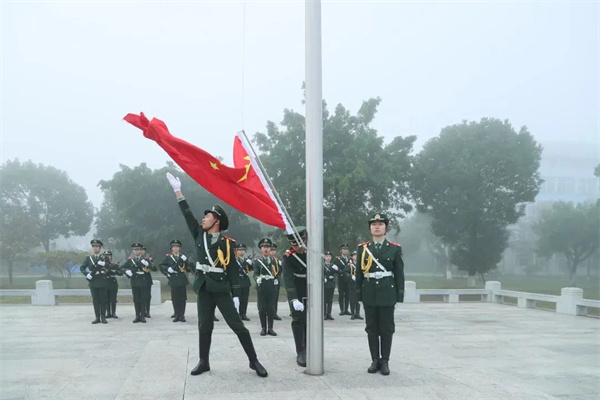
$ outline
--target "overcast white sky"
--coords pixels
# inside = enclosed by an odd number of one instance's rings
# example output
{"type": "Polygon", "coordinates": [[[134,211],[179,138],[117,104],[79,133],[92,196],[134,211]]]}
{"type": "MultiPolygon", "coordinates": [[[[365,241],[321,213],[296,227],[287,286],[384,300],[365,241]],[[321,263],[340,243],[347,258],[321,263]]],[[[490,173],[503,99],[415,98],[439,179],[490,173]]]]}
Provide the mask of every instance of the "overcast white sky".
{"type": "MultiPolygon", "coordinates": [[[[121,120],[126,113],[142,111],[165,121],[174,135],[179,136],[230,162],[234,134],[243,127],[249,134],[263,130],[267,120],[280,121],[284,107],[303,112],[301,84],[304,79],[304,2],[256,2],[1,2],[1,161],[17,158],[50,165],[67,171],[73,180],[85,187],[97,208],[103,199],[97,181],[111,178],[121,164],[134,166],[146,161],[151,168],[163,167],[168,157],[155,143],[143,138],[141,132],[121,120]]],[[[388,140],[399,135],[417,134],[419,147],[444,126],[487,116],[510,120],[516,128],[525,124],[539,141],[565,140],[599,148],[600,7],[598,1],[578,2],[355,2],[324,2],[322,9],[323,45],[323,94],[332,109],[339,102],[355,113],[362,101],[379,95],[383,101],[374,124],[388,140]]]]}

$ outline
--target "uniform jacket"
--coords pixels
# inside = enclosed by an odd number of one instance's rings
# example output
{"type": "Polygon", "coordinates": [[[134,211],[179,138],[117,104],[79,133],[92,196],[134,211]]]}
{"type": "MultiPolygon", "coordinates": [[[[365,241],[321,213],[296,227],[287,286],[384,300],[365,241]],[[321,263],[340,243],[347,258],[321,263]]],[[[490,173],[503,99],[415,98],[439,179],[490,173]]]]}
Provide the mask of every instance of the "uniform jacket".
{"type": "Polygon", "coordinates": [[[292,248],[286,252],[283,258],[283,270],[284,282],[288,300],[289,302],[295,299],[302,301],[307,295],[307,280],[306,276],[307,272],[306,263],[306,253],[298,254],[292,248]],[[296,257],[300,259],[299,261],[296,257]]]}
{"type": "Polygon", "coordinates": [[[103,255],[88,255],[85,259],[81,265],[80,268],[81,273],[87,277],[88,273],[92,275],[92,278],[89,282],[89,288],[108,288],[107,275],[107,271],[110,267],[110,263],[108,259],[103,255]],[[105,264],[105,266],[102,266],[97,263],[102,260],[105,264]]]}
{"type": "Polygon", "coordinates": [[[186,286],[190,283],[186,274],[191,271],[190,261],[188,257],[184,255],[185,261],[181,256],[184,254],[175,255],[169,252],[159,266],[160,270],[168,279],[168,285],[172,287],[179,287],[186,286]],[[171,268],[175,272],[171,273],[167,269],[171,268]]]}

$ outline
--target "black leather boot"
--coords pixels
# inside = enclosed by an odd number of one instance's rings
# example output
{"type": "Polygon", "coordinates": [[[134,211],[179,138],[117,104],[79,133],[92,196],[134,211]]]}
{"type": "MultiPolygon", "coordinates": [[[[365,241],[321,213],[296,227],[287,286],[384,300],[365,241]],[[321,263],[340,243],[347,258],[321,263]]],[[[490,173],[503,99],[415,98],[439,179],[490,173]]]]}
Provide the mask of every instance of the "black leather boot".
{"type": "Polygon", "coordinates": [[[259,317],[261,326],[261,330],[260,335],[262,336],[266,336],[267,332],[267,323],[266,318],[267,320],[266,313],[262,312],[259,312],[259,317]]]}
{"type": "Polygon", "coordinates": [[[296,347],[297,358],[296,360],[298,365],[302,367],[306,367],[306,360],[304,336],[304,328],[301,326],[292,326],[292,330],[296,347]]]}
{"type": "Polygon", "coordinates": [[[381,365],[381,375],[390,375],[389,364],[389,359],[391,351],[393,335],[389,334],[381,335],[381,358],[382,356],[381,365]]]}
{"type": "Polygon", "coordinates": [[[372,359],[372,363],[370,366],[367,371],[369,373],[376,373],[381,367],[381,360],[378,358],[374,358],[372,359]]]}
{"type": "Polygon", "coordinates": [[[199,361],[199,362],[195,368],[189,373],[194,376],[199,375],[205,372],[210,371],[210,367],[208,358],[206,359],[202,359],[202,357],[199,361]]]}
{"type": "Polygon", "coordinates": [[[101,303],[100,306],[100,315],[102,324],[107,324],[106,315],[106,311],[107,304],[105,303],[101,303]]]}
{"type": "Polygon", "coordinates": [[[118,319],[119,318],[116,314],[116,302],[112,302],[111,304],[112,314],[111,312],[112,318],[118,319]]]}
{"type": "Polygon", "coordinates": [[[372,363],[366,372],[370,373],[374,373],[381,369],[380,351],[379,336],[374,334],[368,334],[368,342],[372,360],[372,363]]]}
{"type": "Polygon", "coordinates": [[[360,303],[358,302],[357,301],[355,311],[356,309],[355,319],[363,320],[364,319],[361,315],[360,317],[360,303]]]}
{"type": "Polygon", "coordinates": [[[136,315],[134,321],[133,319],[133,323],[137,323],[141,322],[140,317],[139,302],[134,302],[135,314],[136,315]]]}
{"type": "Polygon", "coordinates": [[[101,322],[100,319],[100,306],[97,302],[93,303],[93,304],[95,315],[95,320],[92,321],[92,324],[97,324],[101,322]]]}
{"type": "Polygon", "coordinates": [[[268,375],[266,369],[262,366],[258,360],[254,361],[250,361],[249,366],[251,369],[255,371],[258,376],[263,377],[267,377],[268,375]]]}
{"type": "Polygon", "coordinates": [[[179,321],[182,322],[186,322],[185,314],[186,306],[186,301],[182,301],[180,304],[180,312],[179,321]]]}
{"type": "Polygon", "coordinates": [[[269,315],[268,318],[268,327],[267,334],[273,336],[277,336],[277,334],[273,329],[273,325],[274,317],[273,315],[269,315]]]}

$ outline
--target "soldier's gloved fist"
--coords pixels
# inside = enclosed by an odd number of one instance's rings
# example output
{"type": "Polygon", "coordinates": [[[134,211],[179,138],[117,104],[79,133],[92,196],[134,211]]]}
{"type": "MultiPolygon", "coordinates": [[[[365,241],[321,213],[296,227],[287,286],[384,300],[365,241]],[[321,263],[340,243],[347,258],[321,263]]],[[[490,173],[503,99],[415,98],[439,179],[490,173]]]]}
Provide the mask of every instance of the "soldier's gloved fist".
{"type": "Polygon", "coordinates": [[[246,262],[247,264],[252,265],[253,263],[251,259],[247,259],[246,262]]]}
{"type": "Polygon", "coordinates": [[[127,276],[132,277],[133,273],[129,270],[128,270],[125,272],[127,276]]]}
{"type": "Polygon", "coordinates": [[[240,312],[239,311],[239,306],[240,304],[239,297],[233,297],[234,307],[235,305],[236,311],[240,312]]]}
{"type": "Polygon", "coordinates": [[[292,302],[292,304],[295,310],[298,311],[302,311],[304,310],[304,306],[303,303],[296,299],[295,298],[292,302]]]}
{"type": "Polygon", "coordinates": [[[188,260],[187,259],[187,257],[183,254],[179,257],[184,261],[188,260]]]}
{"type": "Polygon", "coordinates": [[[356,281],[356,276],[352,276],[352,280],[355,281],[356,281]]]}
{"type": "Polygon", "coordinates": [[[170,266],[167,271],[172,274],[175,272],[170,266]]]}
{"type": "Polygon", "coordinates": [[[174,177],[171,173],[167,173],[166,176],[174,192],[180,191],[181,189],[181,183],[179,178],[174,177]]]}
{"type": "Polygon", "coordinates": [[[86,276],[86,279],[91,280],[92,278],[92,276],[89,272],[86,276]]]}
{"type": "Polygon", "coordinates": [[[332,268],[336,271],[340,270],[339,269],[336,265],[333,265],[332,268]]]}
{"type": "Polygon", "coordinates": [[[262,279],[260,276],[258,279],[257,277],[256,283],[257,281],[257,285],[260,285],[262,281],[262,279]]]}
{"type": "Polygon", "coordinates": [[[141,262],[144,266],[148,266],[149,265],[148,261],[147,261],[144,259],[142,259],[141,262]]]}
{"type": "Polygon", "coordinates": [[[98,265],[103,266],[105,266],[105,262],[103,261],[98,261],[98,263],[97,261],[98,265]]]}

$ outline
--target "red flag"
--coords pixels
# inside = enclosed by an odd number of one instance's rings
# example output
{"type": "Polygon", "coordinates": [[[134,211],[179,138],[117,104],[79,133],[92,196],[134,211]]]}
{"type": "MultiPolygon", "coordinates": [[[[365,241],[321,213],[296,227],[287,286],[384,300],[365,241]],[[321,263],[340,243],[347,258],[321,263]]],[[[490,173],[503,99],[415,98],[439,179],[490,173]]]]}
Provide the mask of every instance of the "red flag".
{"type": "Polygon", "coordinates": [[[140,115],[128,114],[123,119],[142,130],[145,137],[154,141],[165,150],[176,163],[194,180],[212,194],[236,209],[269,225],[278,227],[292,233],[291,226],[275,200],[269,187],[261,182],[261,177],[255,171],[247,152],[241,159],[242,161],[241,167],[237,163],[235,168],[228,167],[215,157],[203,150],[189,143],[170,134],[166,125],[163,121],[153,118],[150,122],[142,112],[140,115]],[[247,164],[243,164],[243,159],[248,156],[247,164]]]}

